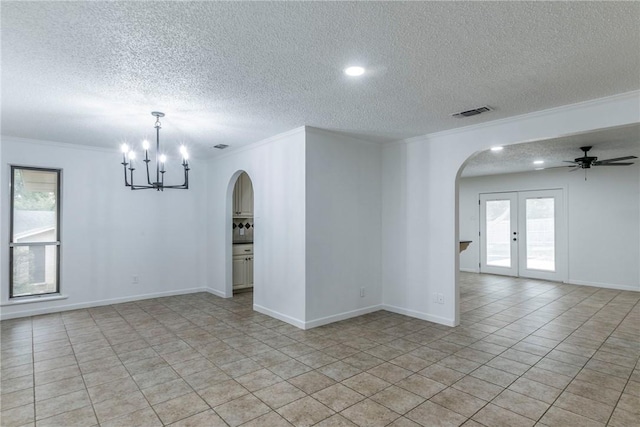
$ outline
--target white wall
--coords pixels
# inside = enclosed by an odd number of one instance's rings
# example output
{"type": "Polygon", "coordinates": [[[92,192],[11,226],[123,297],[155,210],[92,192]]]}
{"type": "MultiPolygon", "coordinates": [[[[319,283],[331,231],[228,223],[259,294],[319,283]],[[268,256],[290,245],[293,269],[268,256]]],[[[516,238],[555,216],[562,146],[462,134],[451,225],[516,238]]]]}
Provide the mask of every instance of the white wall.
{"type": "Polygon", "coordinates": [[[236,176],[245,170],[252,180],[254,191],[254,308],[260,311],[302,328],[308,328],[379,309],[381,300],[380,234],[381,224],[381,148],[378,144],[357,140],[326,131],[303,127],[210,160],[208,182],[208,286],[213,293],[227,297],[232,296],[231,275],[231,194],[236,176]],[[360,287],[365,287],[365,297],[360,297],[360,287]]]}
{"type": "MultiPolygon", "coordinates": [[[[5,242],[9,241],[8,231],[5,233],[2,229],[2,224],[8,221],[8,210],[7,197],[2,193],[2,189],[5,188],[5,178],[3,157],[4,147],[3,138],[0,136],[0,241],[5,242]]],[[[3,285],[8,282],[8,276],[5,280],[5,266],[6,260],[5,255],[0,245],[0,287],[7,287],[3,285]]],[[[0,294],[0,320],[2,312],[1,306],[4,300],[4,295],[0,294]]]]}
{"type": "MultiPolygon", "coordinates": [[[[446,158],[432,161],[430,146],[426,144],[400,142],[386,146],[383,151],[383,207],[382,211],[383,227],[382,249],[383,271],[383,305],[388,310],[451,326],[453,321],[449,311],[454,300],[453,287],[447,287],[446,276],[440,276],[432,262],[448,249],[448,245],[432,246],[430,241],[445,231],[438,217],[440,199],[430,197],[431,189],[446,185],[446,158]],[[435,304],[433,296],[439,293],[445,294],[445,304],[435,304]]],[[[452,182],[449,188],[451,192],[456,191],[452,182]]]]}
{"type": "Polygon", "coordinates": [[[379,309],[382,298],[381,271],[381,145],[350,138],[330,132],[307,127],[306,138],[306,283],[307,327],[312,327],[379,309]],[[361,288],[365,289],[365,296],[361,297],[361,288]]]}
{"type": "MultiPolygon", "coordinates": [[[[201,249],[205,244],[203,233],[206,203],[204,163],[193,161],[189,190],[145,191],[132,191],[124,187],[120,152],[101,150],[74,145],[2,137],[1,154],[1,177],[8,182],[11,164],[62,169],[61,214],[61,292],[67,299],[17,304],[8,301],[8,247],[6,243],[1,246],[2,271],[0,297],[2,318],[63,310],[118,302],[154,296],[178,294],[205,289],[205,260],[201,249]],[[133,275],[139,275],[139,284],[131,284],[133,275]]],[[[2,203],[0,233],[3,242],[9,242],[9,187],[4,185],[0,187],[0,199],[2,203]]],[[[182,168],[176,163],[175,169],[182,168]]]]}
{"type": "MultiPolygon", "coordinates": [[[[2,317],[6,317],[135,299],[146,296],[184,293],[205,288],[221,296],[231,296],[231,201],[234,179],[243,170],[250,175],[254,188],[255,228],[254,247],[254,308],[303,328],[379,304],[393,311],[449,325],[459,323],[457,278],[458,272],[458,172],[468,157],[493,145],[506,145],[640,122],[640,91],[390,144],[382,147],[381,202],[376,201],[376,149],[353,144],[338,146],[343,137],[310,131],[308,137],[310,146],[307,154],[304,127],[204,162],[194,161],[190,191],[132,192],[123,188],[119,153],[65,145],[3,138],[1,148],[2,182],[6,185],[10,164],[63,168],[62,291],[69,299],[20,305],[7,305],[8,247],[0,245],[2,317]],[[381,230],[379,247],[373,236],[363,256],[350,255],[334,228],[343,226],[340,213],[334,210],[336,204],[345,204],[373,229],[378,220],[381,230]],[[362,300],[358,295],[362,282],[370,280],[371,293],[362,300]],[[376,281],[375,252],[381,246],[379,258],[381,283],[376,281]],[[433,293],[444,294],[444,305],[433,302],[433,293]],[[365,279],[348,270],[352,261],[365,279]],[[132,274],[140,275],[140,285],[131,285],[132,274]],[[355,189],[362,192],[355,201],[348,199],[355,189]],[[372,213],[377,208],[381,215],[379,219],[372,213]],[[335,177],[326,170],[335,168],[335,177]],[[323,208],[328,216],[320,217],[323,208]]],[[[0,186],[1,213],[0,240],[8,242],[8,187],[0,186]]],[[[338,229],[350,239],[358,237],[357,228],[338,229]]],[[[636,209],[617,213],[632,218],[636,209]]],[[[350,221],[351,212],[344,212],[345,221],[350,221]]]]}
{"type": "Polygon", "coordinates": [[[299,128],[208,161],[207,194],[208,204],[206,209],[207,225],[207,286],[215,294],[226,297],[232,296],[231,271],[231,249],[232,193],[235,180],[241,171],[246,171],[252,181],[254,192],[254,308],[260,311],[300,327],[304,327],[305,317],[305,137],[304,128],[299,128]]]}
{"type": "Polygon", "coordinates": [[[478,271],[479,253],[478,193],[560,188],[564,189],[568,244],[564,249],[568,256],[568,269],[566,279],[568,283],[610,287],[621,289],[640,290],[640,164],[626,167],[601,167],[588,170],[586,182],[582,171],[570,173],[565,169],[547,170],[525,173],[459,179],[460,238],[475,241],[460,257],[460,269],[464,271],[478,271]]]}
{"type": "Polygon", "coordinates": [[[389,309],[452,325],[459,323],[457,275],[459,269],[458,254],[458,195],[457,181],[458,173],[465,161],[475,153],[489,148],[494,145],[506,145],[556,137],[610,127],[640,122],[640,92],[632,92],[612,97],[558,108],[483,124],[425,136],[387,146],[383,149],[383,302],[389,309]],[[431,296],[436,291],[444,294],[444,304],[435,304],[431,296]]]}

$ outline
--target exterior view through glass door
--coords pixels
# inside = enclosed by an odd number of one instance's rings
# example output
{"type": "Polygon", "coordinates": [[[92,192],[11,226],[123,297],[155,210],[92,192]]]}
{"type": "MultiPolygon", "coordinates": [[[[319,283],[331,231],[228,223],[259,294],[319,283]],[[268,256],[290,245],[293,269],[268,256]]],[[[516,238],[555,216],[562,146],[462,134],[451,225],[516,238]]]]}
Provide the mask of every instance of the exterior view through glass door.
{"type": "Polygon", "coordinates": [[[559,250],[564,239],[562,190],[529,191],[480,194],[480,238],[481,248],[480,271],[486,273],[561,281],[564,268],[564,258],[559,250]]]}

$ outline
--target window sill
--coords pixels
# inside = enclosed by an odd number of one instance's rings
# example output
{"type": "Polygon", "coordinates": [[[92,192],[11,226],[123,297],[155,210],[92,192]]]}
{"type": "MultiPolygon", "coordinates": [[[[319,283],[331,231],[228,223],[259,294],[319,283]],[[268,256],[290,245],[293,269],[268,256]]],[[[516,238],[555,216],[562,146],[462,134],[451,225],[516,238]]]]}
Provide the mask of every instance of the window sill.
{"type": "Polygon", "coordinates": [[[21,297],[15,298],[1,304],[0,303],[0,307],[4,307],[9,306],[25,304],[41,302],[45,302],[68,299],[68,296],[59,294],[55,294],[53,295],[48,295],[28,297],[21,297]]]}

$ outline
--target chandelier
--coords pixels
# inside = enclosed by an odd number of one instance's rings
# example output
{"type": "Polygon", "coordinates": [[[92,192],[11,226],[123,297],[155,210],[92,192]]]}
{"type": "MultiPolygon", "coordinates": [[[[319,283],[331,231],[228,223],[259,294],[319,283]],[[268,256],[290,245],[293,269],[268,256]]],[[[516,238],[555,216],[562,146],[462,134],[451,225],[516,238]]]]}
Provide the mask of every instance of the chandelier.
{"type": "Polygon", "coordinates": [[[131,187],[131,190],[154,189],[161,192],[165,189],[188,189],[188,175],[189,169],[188,156],[185,145],[180,146],[180,152],[182,156],[182,165],[184,169],[184,183],[180,185],[164,185],[165,164],[167,159],[166,154],[161,154],[160,147],[159,134],[161,127],[160,118],[166,115],[161,112],[152,112],[151,114],[157,119],[154,126],[156,130],[156,147],[155,160],[156,164],[155,181],[152,182],[149,167],[150,160],[149,155],[150,143],[145,139],[142,144],[145,151],[145,157],[143,161],[146,167],[146,172],[147,184],[134,184],[134,161],[136,157],[136,153],[132,150],[130,150],[127,144],[122,144],[123,162],[125,187],[131,187]],[[129,170],[129,179],[127,176],[127,170],[129,170]]]}

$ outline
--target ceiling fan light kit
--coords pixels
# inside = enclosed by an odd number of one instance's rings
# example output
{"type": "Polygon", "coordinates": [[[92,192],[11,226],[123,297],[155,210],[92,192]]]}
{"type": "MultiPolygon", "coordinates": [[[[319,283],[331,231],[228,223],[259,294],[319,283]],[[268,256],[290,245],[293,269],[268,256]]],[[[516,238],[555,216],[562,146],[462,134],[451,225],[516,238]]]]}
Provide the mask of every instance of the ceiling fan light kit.
{"type": "Polygon", "coordinates": [[[145,156],[144,160],[146,168],[147,184],[134,184],[134,172],[135,170],[133,162],[136,156],[134,151],[129,149],[126,144],[122,144],[123,159],[122,163],[124,170],[124,176],[125,186],[131,188],[131,190],[154,189],[161,192],[165,189],[189,189],[188,173],[190,169],[188,161],[188,154],[184,146],[180,146],[180,152],[182,156],[182,164],[184,171],[184,180],[183,184],[175,185],[165,185],[164,182],[166,155],[161,154],[160,147],[159,134],[161,127],[160,118],[165,116],[165,113],[155,111],[151,113],[157,119],[154,126],[156,130],[156,151],[155,155],[156,167],[156,174],[155,181],[151,182],[149,166],[150,161],[149,156],[149,142],[143,140],[143,147],[145,151],[145,156]],[[127,176],[127,170],[129,170],[129,180],[127,176]]]}

